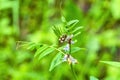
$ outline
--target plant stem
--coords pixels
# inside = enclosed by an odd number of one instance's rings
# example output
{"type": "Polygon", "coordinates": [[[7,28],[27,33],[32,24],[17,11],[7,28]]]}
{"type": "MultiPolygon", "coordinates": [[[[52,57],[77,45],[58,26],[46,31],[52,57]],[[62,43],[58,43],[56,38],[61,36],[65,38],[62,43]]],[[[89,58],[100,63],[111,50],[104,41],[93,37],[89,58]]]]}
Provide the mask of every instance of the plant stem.
{"type": "MultiPolygon", "coordinates": [[[[72,63],[71,62],[70,67],[72,72],[75,80],[77,80],[77,76],[74,70],[72,63]]],[[[69,41],[69,54],[71,54],[71,38],[69,41]]]]}
{"type": "Polygon", "coordinates": [[[70,67],[73,74],[75,80],[77,80],[77,76],[75,72],[72,64],[70,64],[70,67]]]}
{"type": "Polygon", "coordinates": [[[71,54],[71,38],[68,43],[69,45],[69,54],[71,54]]]}

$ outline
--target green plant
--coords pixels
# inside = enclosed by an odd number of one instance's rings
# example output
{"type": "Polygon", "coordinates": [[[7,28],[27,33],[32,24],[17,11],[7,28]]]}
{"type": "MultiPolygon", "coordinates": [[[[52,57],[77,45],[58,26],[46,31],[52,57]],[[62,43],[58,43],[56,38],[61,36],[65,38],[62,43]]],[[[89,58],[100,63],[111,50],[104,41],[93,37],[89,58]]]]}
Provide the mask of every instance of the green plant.
{"type": "Polygon", "coordinates": [[[37,58],[39,59],[37,60],[41,60],[41,59],[49,54],[54,53],[52,52],[56,51],[56,54],[52,61],[50,66],[49,71],[52,71],[55,67],[64,62],[68,62],[68,63],[71,67],[71,69],[73,73],[75,78],[76,78],[76,75],[73,69],[73,66],[71,65],[78,63],[77,59],[76,59],[72,57],[72,53],[74,53],[81,50],[81,49],[85,49],[83,48],[81,48],[77,46],[72,45],[74,44],[78,41],[74,38],[80,34],[80,29],[84,27],[79,26],[81,27],[76,27],[76,24],[80,21],[78,20],[72,20],[68,22],[66,20],[63,16],[62,18],[63,26],[53,26],[52,29],[57,38],[58,43],[57,44],[53,44],[51,45],[39,43],[27,42],[18,41],[18,43],[22,43],[23,44],[19,45],[19,47],[21,46],[26,47],[31,50],[36,49],[36,51],[34,57],[37,58]]]}
{"type": "Polygon", "coordinates": [[[120,62],[114,61],[101,61],[99,62],[103,63],[116,67],[120,68],[120,62]]]}

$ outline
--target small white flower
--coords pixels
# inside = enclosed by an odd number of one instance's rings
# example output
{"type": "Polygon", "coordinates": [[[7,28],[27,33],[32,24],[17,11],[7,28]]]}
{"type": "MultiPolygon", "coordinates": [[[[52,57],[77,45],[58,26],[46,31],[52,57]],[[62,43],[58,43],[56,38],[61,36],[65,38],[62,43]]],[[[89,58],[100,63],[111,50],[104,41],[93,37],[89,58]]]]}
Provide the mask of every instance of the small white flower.
{"type": "Polygon", "coordinates": [[[64,40],[64,38],[61,38],[61,40],[64,40]]]}
{"type": "Polygon", "coordinates": [[[76,41],[71,41],[71,44],[74,44],[75,42],[76,41]]]}
{"type": "Polygon", "coordinates": [[[70,44],[67,44],[64,49],[64,51],[69,51],[70,50],[69,45],[70,44]]]}
{"type": "Polygon", "coordinates": [[[66,61],[67,61],[68,55],[66,53],[63,58],[63,62],[66,61]]]}
{"type": "Polygon", "coordinates": [[[73,63],[74,64],[78,63],[77,62],[77,60],[71,56],[70,56],[69,60],[70,58],[69,64],[73,63]]]}
{"type": "Polygon", "coordinates": [[[65,54],[63,58],[63,62],[67,61],[69,64],[74,64],[78,63],[77,59],[73,58],[71,55],[67,54],[65,54]]]}
{"type": "Polygon", "coordinates": [[[69,35],[68,35],[65,41],[68,41],[73,38],[73,34],[69,35]]]}
{"type": "Polygon", "coordinates": [[[60,41],[62,43],[65,41],[60,41]]]}

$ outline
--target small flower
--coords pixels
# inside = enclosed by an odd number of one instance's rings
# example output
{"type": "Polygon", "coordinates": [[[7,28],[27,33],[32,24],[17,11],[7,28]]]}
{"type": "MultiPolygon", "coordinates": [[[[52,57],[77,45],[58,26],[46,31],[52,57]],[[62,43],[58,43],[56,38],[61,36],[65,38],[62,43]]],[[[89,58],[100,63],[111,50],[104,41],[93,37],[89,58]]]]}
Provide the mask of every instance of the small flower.
{"type": "Polygon", "coordinates": [[[76,41],[71,41],[71,44],[74,44],[75,42],[76,41]]]}
{"type": "Polygon", "coordinates": [[[67,44],[64,49],[64,51],[69,51],[70,49],[69,44],[67,44]]]}
{"type": "Polygon", "coordinates": [[[66,53],[63,58],[63,62],[66,61],[67,61],[68,55],[66,53]]]}
{"type": "Polygon", "coordinates": [[[66,38],[66,41],[68,41],[72,39],[73,38],[73,34],[70,35],[69,34],[66,38]]]}
{"type": "Polygon", "coordinates": [[[62,43],[65,42],[72,43],[73,34],[69,35],[64,35],[60,36],[59,40],[61,44],[62,43]]]}
{"type": "Polygon", "coordinates": [[[69,44],[73,44],[72,43],[73,34],[69,35],[68,35],[65,41],[69,43],[69,44]]]}
{"type": "Polygon", "coordinates": [[[74,64],[78,63],[77,59],[73,58],[71,55],[67,54],[65,54],[63,58],[63,62],[67,61],[69,64],[74,64]]]}
{"type": "Polygon", "coordinates": [[[60,43],[61,43],[65,42],[67,35],[63,35],[62,36],[61,35],[59,39],[60,43]]]}
{"type": "Polygon", "coordinates": [[[74,64],[78,63],[77,59],[76,59],[71,56],[67,59],[70,59],[68,61],[70,65],[71,63],[74,64]]]}

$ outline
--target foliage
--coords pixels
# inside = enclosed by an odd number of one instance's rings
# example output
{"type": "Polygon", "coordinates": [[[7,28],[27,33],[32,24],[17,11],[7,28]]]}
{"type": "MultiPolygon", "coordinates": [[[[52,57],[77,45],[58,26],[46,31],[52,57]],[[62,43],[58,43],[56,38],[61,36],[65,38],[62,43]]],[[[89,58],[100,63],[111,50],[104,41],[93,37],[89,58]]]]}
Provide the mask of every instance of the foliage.
{"type": "MultiPolygon", "coordinates": [[[[32,50],[36,48],[35,55],[34,54],[35,59],[37,56],[39,61],[40,60],[44,57],[52,53],[56,50],[57,51],[56,55],[52,61],[51,64],[49,71],[53,70],[54,68],[63,62],[63,61],[62,57],[66,54],[67,54],[69,53],[65,53],[67,52],[63,51],[64,49],[64,45],[60,46],[58,45],[57,47],[57,44],[47,45],[49,44],[36,43],[30,42],[18,41],[17,46],[19,47],[23,46],[21,47],[26,47],[26,49],[31,49],[29,50],[33,49],[32,50]],[[21,42],[21,44],[19,43],[21,42]]],[[[69,39],[69,35],[74,35],[74,37],[75,37],[80,34],[80,31],[79,30],[83,27],[77,27],[77,29],[75,25],[80,21],[76,20],[72,20],[68,22],[66,21],[64,17],[62,17],[62,21],[66,24],[63,26],[61,26],[57,27],[59,26],[54,26],[53,28],[54,34],[58,37],[58,41],[60,44],[60,36],[65,35],[66,35],[65,41],[66,40],[67,40],[68,37],[69,39]]],[[[75,53],[77,51],[81,50],[82,48],[77,47],[73,47],[72,49],[71,47],[71,52],[69,54],[71,53],[75,53]]],[[[63,43],[62,41],[61,45],[63,43]]],[[[72,44],[71,41],[70,44],[72,44]]]]}
{"type": "Polygon", "coordinates": [[[103,63],[107,63],[105,64],[111,65],[116,67],[120,67],[120,62],[110,61],[100,61],[103,63]]]}
{"type": "Polygon", "coordinates": [[[73,74],[71,74],[70,67],[64,63],[61,64],[61,58],[70,59],[70,60],[74,58],[78,61],[78,65],[73,65],[74,72],[76,73],[79,80],[99,79],[100,80],[120,80],[120,71],[119,67],[120,55],[120,13],[119,6],[120,0],[0,0],[0,67],[0,80],[57,80],[74,80],[73,74]],[[67,53],[63,49],[66,47],[67,43],[60,44],[58,41],[59,37],[64,33],[71,34],[66,30],[70,30],[71,33],[74,33],[73,41],[75,41],[75,45],[72,45],[71,56],[73,57],[66,58],[62,52],[67,53]],[[68,25],[72,27],[73,24],[75,28],[70,29],[70,27],[64,30],[68,25]],[[53,35],[57,29],[60,34],[55,33],[60,36],[53,35]],[[22,43],[25,46],[21,46],[24,49],[19,49],[19,48],[22,43]],[[19,43],[17,49],[16,48],[16,43],[19,43]],[[60,19],[63,14],[62,20],[62,24],[60,19]],[[48,51],[48,53],[44,52],[44,49],[48,51]],[[15,42],[17,41],[26,41],[24,42],[15,42]],[[49,72],[48,68],[53,71],[49,72]],[[49,49],[54,49],[54,51],[50,50],[49,49]],[[77,33],[81,35],[74,36],[78,34],[77,33]],[[55,28],[54,33],[52,32],[55,28]],[[54,28],[52,26],[55,24],[54,28]],[[82,25],[81,27],[78,25],[82,25]],[[82,26],[84,26],[83,30],[82,26]],[[82,47],[86,49],[82,49],[82,47]],[[38,60],[39,58],[40,56],[40,60],[38,60]],[[47,55],[50,54],[50,56],[47,55]]]}

